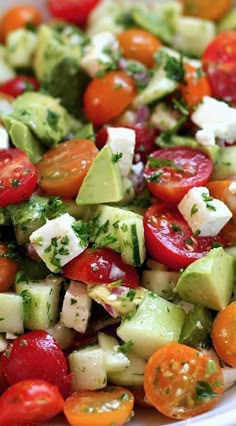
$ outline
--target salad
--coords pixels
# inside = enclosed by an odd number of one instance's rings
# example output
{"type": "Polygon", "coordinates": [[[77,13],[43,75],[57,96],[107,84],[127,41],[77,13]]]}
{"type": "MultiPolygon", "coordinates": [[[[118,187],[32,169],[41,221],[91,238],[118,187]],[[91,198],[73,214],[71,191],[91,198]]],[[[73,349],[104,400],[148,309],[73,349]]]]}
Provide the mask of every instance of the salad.
{"type": "Polygon", "coordinates": [[[26,5],[12,7],[2,15],[0,25],[0,396],[0,425],[11,426],[42,424],[63,413],[69,425],[122,426],[135,416],[135,404],[158,411],[173,420],[184,420],[208,411],[216,405],[224,392],[236,382],[235,291],[236,228],[236,15],[230,0],[143,2],[100,0],[49,0],[47,5],[51,18],[45,23],[38,8],[26,5]]]}

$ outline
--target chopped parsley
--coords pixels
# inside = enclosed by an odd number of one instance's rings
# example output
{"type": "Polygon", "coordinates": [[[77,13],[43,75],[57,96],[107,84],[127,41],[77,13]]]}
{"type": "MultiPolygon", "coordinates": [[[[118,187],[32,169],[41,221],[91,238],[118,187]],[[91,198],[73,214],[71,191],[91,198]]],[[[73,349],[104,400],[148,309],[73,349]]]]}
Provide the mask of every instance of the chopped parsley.
{"type": "Polygon", "coordinates": [[[192,216],[198,212],[198,208],[197,204],[194,204],[191,209],[191,216],[192,216]]]}
{"type": "Polygon", "coordinates": [[[209,210],[216,211],[216,207],[213,205],[209,203],[214,200],[213,197],[212,197],[207,193],[202,193],[201,195],[203,200],[206,204],[206,206],[209,210]]]}
{"type": "Polygon", "coordinates": [[[20,180],[18,179],[12,179],[11,182],[11,187],[18,187],[20,184],[20,180]]]}
{"type": "Polygon", "coordinates": [[[183,57],[181,54],[180,58],[176,58],[167,54],[167,53],[161,50],[157,52],[154,56],[157,63],[158,64],[164,67],[164,69],[166,72],[166,76],[170,79],[179,83],[183,83],[185,76],[185,70],[183,62],[183,57]]]}
{"type": "Polygon", "coordinates": [[[172,226],[173,231],[181,235],[183,234],[183,230],[182,229],[180,225],[179,227],[179,225],[175,223],[171,223],[171,228],[172,226]]]}
{"type": "Polygon", "coordinates": [[[171,167],[179,171],[183,172],[184,170],[184,168],[180,166],[168,159],[161,158],[157,158],[149,156],[148,159],[148,165],[150,168],[165,167],[171,167]]]}
{"type": "Polygon", "coordinates": [[[158,170],[152,173],[146,178],[148,182],[153,183],[162,181],[161,180],[161,179],[163,172],[160,170],[158,170]]]}
{"type": "Polygon", "coordinates": [[[117,351],[117,352],[121,352],[121,353],[125,354],[134,346],[134,342],[131,340],[130,340],[125,343],[119,346],[118,350],[117,351]]]}
{"type": "Polygon", "coordinates": [[[47,110],[47,121],[50,127],[55,131],[59,130],[58,129],[59,114],[53,111],[49,110],[47,110]]]}
{"type": "Polygon", "coordinates": [[[205,399],[209,399],[213,398],[218,397],[218,394],[215,393],[212,388],[209,382],[202,381],[198,381],[198,385],[195,389],[198,402],[199,401],[204,401],[205,399]]]}
{"type": "Polygon", "coordinates": [[[116,154],[112,154],[112,162],[114,163],[118,163],[122,157],[123,155],[123,153],[114,153],[116,154]]]}
{"type": "Polygon", "coordinates": [[[23,304],[24,320],[29,320],[31,319],[32,305],[32,301],[33,303],[32,297],[29,291],[29,290],[26,289],[22,291],[20,295],[21,296],[23,300],[23,304]]]}

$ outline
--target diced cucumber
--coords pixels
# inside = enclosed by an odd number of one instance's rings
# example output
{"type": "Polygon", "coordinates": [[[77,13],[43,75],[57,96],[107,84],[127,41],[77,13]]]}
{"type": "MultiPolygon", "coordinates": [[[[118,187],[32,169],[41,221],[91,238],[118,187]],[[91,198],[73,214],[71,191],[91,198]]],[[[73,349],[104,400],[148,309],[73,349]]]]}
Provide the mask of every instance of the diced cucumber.
{"type": "Polygon", "coordinates": [[[156,8],[151,10],[143,4],[142,6],[138,6],[131,8],[130,13],[133,20],[135,24],[144,29],[147,30],[157,36],[166,43],[169,44],[171,43],[173,36],[173,31],[169,23],[163,15],[160,10],[156,8]]]}
{"type": "Polygon", "coordinates": [[[168,270],[166,266],[165,265],[155,261],[152,259],[150,257],[146,263],[146,266],[150,269],[156,271],[166,271],[168,270]]]}
{"type": "Polygon", "coordinates": [[[142,358],[147,359],[159,348],[170,342],[179,340],[180,335],[185,318],[185,314],[182,309],[170,302],[160,297],[155,293],[148,291],[145,296],[143,303],[139,306],[132,316],[131,315],[124,319],[121,324],[117,329],[117,335],[125,342],[132,340],[134,344],[132,349],[136,354],[142,358]]]}
{"type": "Polygon", "coordinates": [[[222,180],[227,179],[233,176],[235,176],[236,172],[236,146],[230,146],[221,149],[217,161],[214,166],[213,172],[211,176],[211,180],[222,180]]]}
{"type": "Polygon", "coordinates": [[[90,36],[102,32],[107,31],[115,34],[121,32],[124,28],[118,24],[118,19],[122,12],[122,10],[119,4],[113,0],[104,0],[90,13],[88,21],[87,31],[90,36]]]}
{"type": "Polygon", "coordinates": [[[138,220],[136,216],[136,218],[132,218],[119,221],[119,237],[121,256],[123,260],[127,263],[137,267],[141,266],[145,258],[145,247],[143,243],[144,241],[144,235],[143,220],[141,219],[138,220]]]}
{"type": "Polygon", "coordinates": [[[16,293],[23,299],[24,309],[24,323],[25,327],[31,330],[38,329],[46,329],[57,320],[59,313],[59,298],[62,280],[62,278],[52,277],[52,276],[42,281],[28,281],[30,282],[21,281],[16,283],[16,293]]]}
{"type": "Polygon", "coordinates": [[[70,370],[72,374],[72,385],[73,391],[88,390],[92,390],[101,389],[105,387],[107,383],[107,376],[105,366],[105,362],[104,353],[102,349],[97,345],[89,346],[84,348],[77,351],[72,352],[69,356],[69,360],[70,370]]]}
{"type": "Polygon", "coordinates": [[[236,28],[236,10],[234,7],[234,9],[224,16],[218,23],[217,29],[219,33],[220,32],[231,30],[235,30],[236,28]]]}
{"type": "Polygon", "coordinates": [[[106,373],[108,374],[113,373],[118,373],[129,367],[130,363],[130,362],[127,356],[119,350],[120,345],[118,341],[112,336],[106,334],[102,332],[98,332],[98,343],[100,347],[104,352],[106,373]]]}
{"type": "Polygon", "coordinates": [[[6,49],[4,46],[0,46],[0,84],[4,84],[5,82],[9,80],[15,76],[15,72],[7,61],[6,56],[6,49]]]}
{"type": "Polygon", "coordinates": [[[224,249],[225,251],[236,259],[236,245],[229,247],[227,247],[224,249]]]}
{"type": "Polygon", "coordinates": [[[22,334],[24,330],[23,321],[23,301],[22,297],[14,293],[6,292],[8,293],[0,293],[0,333],[22,334]]]}
{"type": "Polygon", "coordinates": [[[179,273],[170,271],[152,270],[144,270],[142,274],[142,285],[149,290],[154,292],[165,299],[169,300],[173,300],[175,297],[173,290],[177,282],[179,277],[179,273]]]}
{"type": "Polygon", "coordinates": [[[126,369],[118,373],[109,373],[108,376],[108,381],[116,385],[123,386],[141,386],[143,385],[144,377],[144,372],[146,365],[146,361],[143,359],[137,356],[134,352],[130,351],[127,354],[130,364],[126,369]]]}
{"type": "Polygon", "coordinates": [[[75,331],[66,327],[65,326],[60,320],[59,322],[48,328],[47,330],[55,339],[63,351],[64,350],[65,350],[72,346],[74,337],[75,337],[75,331]]]}

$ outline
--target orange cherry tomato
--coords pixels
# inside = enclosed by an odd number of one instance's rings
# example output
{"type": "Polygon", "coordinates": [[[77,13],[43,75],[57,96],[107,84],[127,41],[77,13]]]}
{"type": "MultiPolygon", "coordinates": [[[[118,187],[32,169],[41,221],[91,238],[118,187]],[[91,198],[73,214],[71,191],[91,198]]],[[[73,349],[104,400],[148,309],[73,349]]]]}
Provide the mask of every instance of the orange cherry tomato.
{"type": "Polygon", "coordinates": [[[142,63],[148,67],[153,67],[155,62],[153,55],[162,45],[161,41],[156,37],[152,34],[147,31],[140,29],[127,29],[119,34],[118,33],[118,38],[121,49],[125,58],[132,59],[136,60],[142,63]]]}
{"type": "Polygon", "coordinates": [[[98,150],[92,141],[84,139],[75,139],[60,144],[55,148],[49,150],[45,153],[40,161],[35,165],[38,172],[39,180],[39,186],[42,190],[51,195],[58,195],[62,197],[69,198],[75,197],[91,164],[95,158],[98,152],[98,150]]]}
{"type": "Polygon", "coordinates": [[[70,425],[75,426],[79,425],[84,426],[112,426],[110,425],[122,426],[127,422],[132,413],[134,402],[134,398],[131,392],[126,389],[119,387],[112,387],[112,386],[100,391],[83,391],[73,394],[66,400],[64,408],[64,413],[70,425]]]}
{"type": "Polygon", "coordinates": [[[192,108],[201,102],[202,98],[205,96],[211,96],[211,88],[206,76],[197,70],[196,68],[189,64],[185,63],[184,68],[185,66],[185,71],[186,69],[184,83],[180,87],[180,91],[185,102],[192,108]]]}
{"type": "Polygon", "coordinates": [[[28,5],[19,5],[11,8],[7,10],[5,14],[2,17],[0,25],[0,35],[1,41],[5,43],[8,35],[12,31],[24,27],[28,24],[39,25],[42,20],[42,16],[40,12],[36,7],[28,5]]]}
{"type": "Polygon", "coordinates": [[[99,77],[94,78],[87,87],[84,98],[84,109],[87,116],[94,125],[102,125],[106,123],[123,112],[125,108],[129,105],[137,94],[137,90],[135,86],[134,80],[123,71],[113,71],[108,73],[103,77],[99,78],[99,77]]]}
{"type": "Polygon", "coordinates": [[[213,197],[222,201],[227,205],[235,217],[236,219],[236,194],[234,194],[230,191],[229,187],[232,182],[231,180],[225,180],[221,181],[212,181],[208,182],[206,186],[207,186],[210,192],[210,193],[213,197]]]}
{"type": "Polygon", "coordinates": [[[216,362],[206,355],[194,349],[176,342],[172,342],[156,351],[149,360],[146,367],[144,377],[144,387],[147,398],[160,412],[169,417],[177,420],[189,418],[210,410],[218,401],[223,391],[223,377],[222,370],[216,362]]]}
{"type": "Polygon", "coordinates": [[[211,336],[214,347],[218,355],[223,361],[231,366],[236,367],[236,336],[235,332],[236,318],[236,302],[233,302],[221,311],[218,314],[213,324],[211,336]]]}
{"type": "Polygon", "coordinates": [[[19,269],[19,265],[16,261],[12,259],[10,254],[9,249],[6,244],[2,243],[0,243],[0,292],[4,292],[8,291],[12,284],[13,284],[15,276],[19,269]]]}
{"type": "Polygon", "coordinates": [[[183,4],[184,10],[184,14],[187,15],[199,17],[205,19],[214,20],[218,20],[224,16],[228,12],[232,5],[232,0],[180,0],[183,4]]]}

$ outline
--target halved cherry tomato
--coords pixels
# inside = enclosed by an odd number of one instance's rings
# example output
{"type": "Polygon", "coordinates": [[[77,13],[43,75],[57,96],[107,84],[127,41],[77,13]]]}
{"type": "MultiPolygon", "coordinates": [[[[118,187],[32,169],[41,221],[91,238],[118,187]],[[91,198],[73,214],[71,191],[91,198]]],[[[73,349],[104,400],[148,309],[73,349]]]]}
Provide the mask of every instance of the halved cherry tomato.
{"type": "Polygon", "coordinates": [[[95,7],[95,6],[99,4],[101,0],[48,0],[48,8],[50,12],[54,17],[82,26],[85,24],[91,12],[95,7]]]}
{"type": "Polygon", "coordinates": [[[42,190],[51,195],[59,195],[66,198],[71,198],[76,196],[85,176],[87,173],[90,166],[97,155],[98,151],[95,145],[92,141],[83,139],[75,139],[60,144],[55,148],[48,150],[43,156],[36,166],[39,177],[39,185],[42,190]]]}
{"type": "Polygon", "coordinates": [[[5,376],[3,372],[2,365],[2,356],[1,354],[0,361],[0,395],[2,395],[6,390],[9,387],[9,383],[7,381],[5,376]]]}
{"type": "Polygon", "coordinates": [[[193,262],[203,256],[213,247],[216,242],[223,244],[224,242],[221,236],[214,237],[199,237],[195,236],[182,216],[181,216],[176,207],[165,204],[155,204],[148,208],[144,216],[144,229],[146,246],[147,250],[154,260],[164,264],[172,270],[178,270],[186,267],[193,262]]]}
{"type": "Polygon", "coordinates": [[[4,93],[11,96],[16,97],[20,95],[26,91],[37,91],[39,88],[39,82],[34,78],[29,76],[25,76],[21,75],[13,78],[9,80],[2,85],[0,87],[0,92],[4,93]]]}
{"type": "Polygon", "coordinates": [[[213,197],[222,201],[227,205],[235,217],[236,219],[236,194],[232,193],[229,189],[230,184],[232,184],[232,180],[225,180],[221,181],[212,181],[208,182],[206,186],[207,186],[210,192],[210,193],[213,197]]]}
{"type": "Polygon", "coordinates": [[[10,32],[20,28],[24,27],[28,24],[39,25],[42,20],[42,16],[40,12],[35,6],[25,5],[21,5],[15,6],[7,10],[5,14],[2,17],[0,25],[0,37],[2,42],[6,42],[7,37],[10,32]]]}
{"type": "Polygon", "coordinates": [[[67,264],[63,269],[63,275],[68,278],[79,281],[83,281],[87,284],[106,284],[121,280],[122,280],[122,285],[134,288],[139,285],[139,278],[135,268],[134,267],[123,262],[119,253],[107,248],[103,248],[99,249],[87,249],[81,254],[67,264]]]}
{"type": "Polygon", "coordinates": [[[47,421],[54,417],[62,411],[65,402],[59,392],[58,388],[43,380],[25,380],[15,384],[7,390],[5,392],[0,398],[0,409],[1,413],[0,420],[0,426],[14,426],[12,425],[23,426],[36,424],[47,421]]]}
{"type": "Polygon", "coordinates": [[[4,243],[0,243],[0,292],[7,292],[13,283],[16,274],[19,269],[19,266],[17,262],[11,258],[8,248],[8,246],[4,243]]]}
{"type": "Polygon", "coordinates": [[[136,95],[137,91],[135,85],[134,80],[123,71],[112,71],[107,73],[104,77],[100,77],[94,78],[88,85],[84,97],[84,109],[87,116],[94,125],[102,125],[106,123],[123,112],[126,107],[130,104],[136,95]]]}
{"type": "Polygon", "coordinates": [[[158,150],[152,153],[146,165],[144,174],[149,190],[157,197],[167,202],[178,203],[191,188],[197,186],[204,186],[208,180],[212,172],[213,166],[211,159],[201,152],[197,150],[189,148],[180,148],[166,148],[158,150]]]}
{"type": "Polygon", "coordinates": [[[185,419],[198,415],[209,410],[218,402],[223,391],[223,374],[220,366],[209,357],[194,349],[176,342],[172,342],[156,351],[149,360],[146,367],[144,377],[144,387],[148,400],[162,413],[167,416],[176,420],[185,419]]]}
{"type": "Polygon", "coordinates": [[[236,311],[236,302],[233,302],[225,308],[219,312],[213,324],[211,336],[213,345],[219,357],[227,364],[231,366],[236,367],[236,337],[235,333],[236,311]]]}
{"type": "Polygon", "coordinates": [[[162,45],[161,41],[151,33],[142,29],[136,28],[131,28],[133,29],[128,29],[118,34],[118,38],[121,49],[125,58],[132,59],[136,60],[142,63],[148,67],[153,67],[155,62],[154,58],[154,54],[162,45]]]}
{"type": "Polygon", "coordinates": [[[220,99],[230,102],[236,102],[236,31],[231,31],[223,32],[217,35],[214,39],[207,47],[202,58],[203,68],[208,78],[212,91],[213,96],[220,99]]]}
{"type": "Polygon", "coordinates": [[[30,162],[26,154],[22,150],[15,148],[9,148],[7,149],[1,149],[0,152],[0,207],[4,207],[12,203],[13,204],[18,203],[25,200],[29,198],[33,192],[36,186],[37,182],[37,175],[35,166],[30,162]]]}
{"type": "Polygon", "coordinates": [[[188,106],[192,108],[199,104],[204,96],[211,96],[211,88],[207,78],[204,74],[196,68],[189,64],[185,63],[184,67],[186,71],[185,74],[184,82],[179,89],[185,102],[186,102],[188,106]]]}
{"type": "Polygon", "coordinates": [[[11,385],[23,380],[34,379],[38,379],[45,380],[54,385],[58,386],[61,391],[63,392],[69,379],[68,374],[68,369],[66,359],[61,349],[53,337],[47,332],[43,330],[35,330],[24,334],[17,338],[13,342],[2,355],[2,368],[8,382],[11,385]]]}
{"type": "Polygon", "coordinates": [[[184,14],[189,16],[194,16],[210,20],[218,20],[223,17],[232,6],[232,0],[216,0],[218,1],[212,0],[181,0],[184,6],[184,14]]]}
{"type": "Polygon", "coordinates": [[[64,408],[64,413],[69,423],[74,426],[78,425],[89,426],[110,426],[113,424],[117,426],[123,426],[128,420],[132,412],[134,401],[133,395],[126,389],[119,387],[112,387],[112,386],[100,391],[86,391],[74,393],[66,400],[64,408]]]}

